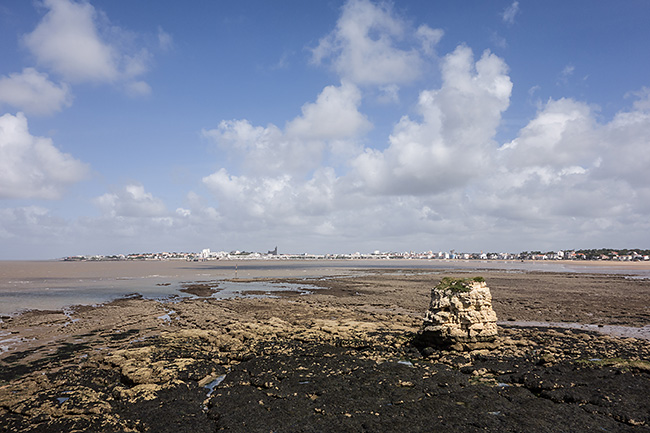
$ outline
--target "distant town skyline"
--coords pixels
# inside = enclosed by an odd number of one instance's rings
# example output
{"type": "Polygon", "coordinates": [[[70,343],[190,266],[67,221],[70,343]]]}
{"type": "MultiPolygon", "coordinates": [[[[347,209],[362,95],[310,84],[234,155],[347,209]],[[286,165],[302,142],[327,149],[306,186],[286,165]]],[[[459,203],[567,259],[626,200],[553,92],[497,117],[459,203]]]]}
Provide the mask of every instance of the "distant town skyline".
{"type": "Polygon", "coordinates": [[[263,252],[278,244],[285,251],[325,254],[334,251],[426,251],[433,246],[442,251],[550,251],[563,246],[650,245],[650,39],[650,2],[542,1],[392,2],[379,0],[196,2],[190,6],[176,1],[136,2],[121,0],[4,0],[0,10],[0,259],[46,259],[74,254],[108,255],[131,251],[190,250],[201,244],[263,252]]]}
{"type": "Polygon", "coordinates": [[[278,247],[265,253],[248,251],[213,251],[207,247],[199,252],[194,251],[180,252],[147,252],[107,255],[84,255],[68,256],[60,258],[67,261],[90,260],[190,260],[194,261],[248,259],[277,259],[281,260],[292,259],[296,260],[303,259],[399,259],[450,260],[458,259],[463,260],[609,260],[632,261],[650,261],[650,249],[622,249],[616,250],[607,248],[587,250],[559,250],[543,252],[539,251],[509,252],[458,252],[454,250],[448,251],[406,251],[402,252],[392,251],[384,251],[344,253],[340,252],[336,253],[315,254],[311,253],[278,253],[278,247]]]}

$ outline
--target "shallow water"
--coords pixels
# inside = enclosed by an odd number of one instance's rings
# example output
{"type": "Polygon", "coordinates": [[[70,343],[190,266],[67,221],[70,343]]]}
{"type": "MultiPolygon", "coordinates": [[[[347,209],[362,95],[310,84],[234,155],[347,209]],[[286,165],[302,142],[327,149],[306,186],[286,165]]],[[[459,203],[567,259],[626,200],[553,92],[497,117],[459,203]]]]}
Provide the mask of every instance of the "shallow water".
{"type": "Polygon", "coordinates": [[[601,325],[559,322],[548,322],[526,321],[505,321],[498,324],[503,325],[525,327],[540,327],[549,328],[576,329],[596,332],[607,335],[628,338],[636,338],[650,340],[650,324],[643,327],[636,327],[613,325],[601,325]]]}
{"type": "Polygon", "coordinates": [[[214,391],[215,388],[220,384],[221,384],[226,377],[226,375],[225,374],[218,377],[209,383],[204,386],[208,391],[207,393],[207,397],[211,396],[211,395],[214,391]]]}
{"type": "Polygon", "coordinates": [[[607,264],[582,264],[578,262],[544,262],[433,260],[232,260],[200,262],[172,261],[63,262],[59,261],[0,261],[0,315],[7,315],[30,309],[59,310],[72,305],[96,305],[135,293],[150,299],[162,299],[174,296],[192,297],[180,291],[186,283],[213,283],[221,290],[214,297],[241,296],[244,291],[264,292],[253,296],[266,296],[276,290],[295,290],[307,292],[301,287],[280,286],[261,282],[229,284],[223,280],[232,279],[331,277],[350,274],[369,269],[418,269],[424,272],[446,270],[477,271],[490,269],[514,272],[538,271],[555,272],[600,273],[629,275],[635,278],[650,278],[650,264],[618,264],[614,266],[607,264]]]}

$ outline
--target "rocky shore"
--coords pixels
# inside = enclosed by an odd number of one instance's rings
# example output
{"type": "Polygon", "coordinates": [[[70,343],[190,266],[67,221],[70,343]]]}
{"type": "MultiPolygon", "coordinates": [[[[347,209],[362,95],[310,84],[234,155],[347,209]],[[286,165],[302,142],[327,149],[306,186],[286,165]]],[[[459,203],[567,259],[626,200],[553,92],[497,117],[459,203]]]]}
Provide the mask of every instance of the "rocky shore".
{"type": "Polygon", "coordinates": [[[446,275],[465,277],[477,274],[408,270],[365,270],[357,275],[323,279],[313,278],[275,282],[304,284],[313,294],[305,295],[290,291],[273,293],[279,297],[214,299],[210,287],[191,286],[193,298],[163,303],[134,296],[99,307],[79,307],[69,311],[35,311],[3,320],[0,331],[6,346],[0,354],[0,431],[17,432],[95,431],[100,432],[201,432],[226,431],[257,432],[432,432],[524,431],[529,432],[650,432],[650,341],[571,329],[512,326],[508,324],[530,321],[569,322],[640,327],[650,324],[650,281],[611,275],[480,271],[492,291],[492,305],[500,322],[495,347],[468,351],[440,350],[422,352],[415,341],[430,300],[431,289],[446,275]]]}

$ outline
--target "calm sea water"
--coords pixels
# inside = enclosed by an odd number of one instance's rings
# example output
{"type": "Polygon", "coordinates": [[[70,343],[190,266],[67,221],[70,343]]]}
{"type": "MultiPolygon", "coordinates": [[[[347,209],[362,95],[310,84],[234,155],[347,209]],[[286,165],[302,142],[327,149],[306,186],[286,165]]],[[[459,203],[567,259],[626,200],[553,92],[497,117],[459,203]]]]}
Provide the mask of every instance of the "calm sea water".
{"type": "MultiPolygon", "coordinates": [[[[0,315],[7,315],[30,309],[61,309],[73,305],[92,305],[107,302],[136,292],[147,298],[167,298],[173,296],[190,296],[179,291],[185,284],[195,282],[207,282],[222,289],[216,297],[229,297],[248,290],[284,290],[288,288],[266,283],[230,283],[223,280],[234,279],[324,277],[349,274],[368,269],[421,269],[426,271],[491,269],[513,271],[581,272],[631,275],[637,278],[650,278],[650,265],[610,266],[582,265],[578,262],[524,262],[416,260],[326,260],[292,261],[256,260],[197,262],[169,261],[71,262],[49,261],[0,261],[0,315]]],[[[300,290],[299,286],[291,289],[300,290]]]]}

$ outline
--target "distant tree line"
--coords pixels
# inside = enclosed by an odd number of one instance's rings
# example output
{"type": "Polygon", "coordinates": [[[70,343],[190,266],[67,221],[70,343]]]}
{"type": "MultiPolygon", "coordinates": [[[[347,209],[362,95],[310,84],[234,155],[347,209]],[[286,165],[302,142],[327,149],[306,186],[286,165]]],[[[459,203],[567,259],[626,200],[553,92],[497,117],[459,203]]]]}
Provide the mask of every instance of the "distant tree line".
{"type": "Polygon", "coordinates": [[[598,249],[589,249],[575,250],[576,255],[580,254],[584,255],[586,259],[598,259],[604,256],[611,258],[618,256],[639,255],[643,256],[650,255],[650,250],[646,249],[626,249],[604,248],[598,249]]]}
{"type": "MultiPolygon", "coordinates": [[[[631,256],[633,260],[642,260],[644,256],[650,256],[650,249],[626,249],[604,248],[598,249],[563,250],[565,254],[563,258],[576,259],[596,260],[607,259],[616,259],[625,256],[631,256]]],[[[523,251],[516,257],[523,259],[529,259],[537,256],[557,257],[557,251],[550,251],[546,252],[538,251],[523,251]]]]}

